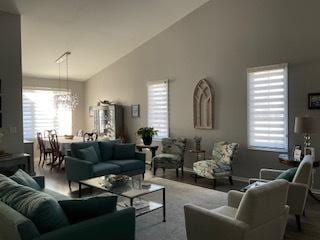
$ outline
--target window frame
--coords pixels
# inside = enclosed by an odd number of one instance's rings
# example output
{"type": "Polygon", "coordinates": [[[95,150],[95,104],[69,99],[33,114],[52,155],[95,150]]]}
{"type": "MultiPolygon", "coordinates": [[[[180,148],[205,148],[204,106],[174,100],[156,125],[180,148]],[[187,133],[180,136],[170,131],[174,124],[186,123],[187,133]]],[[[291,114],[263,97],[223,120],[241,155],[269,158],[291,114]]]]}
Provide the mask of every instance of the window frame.
{"type": "Polygon", "coordinates": [[[288,63],[281,63],[283,64],[278,64],[263,66],[248,68],[247,71],[247,148],[251,150],[265,151],[270,152],[274,152],[283,153],[288,152],[289,142],[288,130],[289,118],[288,112],[289,110],[289,104],[288,93],[289,89],[288,74],[288,63]],[[251,138],[250,140],[251,133],[250,120],[251,116],[250,105],[250,87],[251,85],[249,81],[250,81],[250,74],[254,72],[268,71],[272,70],[276,70],[277,69],[284,69],[284,108],[285,108],[283,113],[285,122],[284,125],[284,133],[285,137],[282,139],[285,139],[284,148],[264,147],[254,146],[250,144],[251,138]]]}
{"type": "Polygon", "coordinates": [[[147,126],[150,127],[154,127],[150,125],[149,114],[149,104],[150,106],[149,99],[149,86],[152,85],[163,83],[165,83],[167,87],[167,105],[166,103],[167,109],[167,114],[166,118],[167,124],[167,136],[162,137],[156,136],[153,137],[153,140],[157,141],[161,141],[164,138],[169,138],[170,136],[170,124],[169,117],[170,113],[169,104],[169,79],[162,79],[164,80],[148,81],[147,84],[147,126]]]}

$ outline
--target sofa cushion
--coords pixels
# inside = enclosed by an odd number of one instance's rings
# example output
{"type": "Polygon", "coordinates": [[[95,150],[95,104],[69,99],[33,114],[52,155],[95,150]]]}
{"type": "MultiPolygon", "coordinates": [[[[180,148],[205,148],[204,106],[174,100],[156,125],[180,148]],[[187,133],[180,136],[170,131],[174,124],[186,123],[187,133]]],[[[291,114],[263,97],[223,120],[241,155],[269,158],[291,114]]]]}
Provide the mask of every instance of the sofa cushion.
{"type": "Polygon", "coordinates": [[[31,220],[36,226],[38,230],[41,234],[55,230],[69,225],[69,221],[58,203],[54,198],[47,194],[25,186],[21,185],[6,177],[0,174],[0,197],[1,201],[5,203],[31,220]]]}
{"type": "Polygon", "coordinates": [[[114,145],[120,142],[117,140],[111,140],[113,141],[99,142],[99,145],[102,159],[102,161],[107,161],[113,159],[114,151],[114,145]]]}
{"type": "Polygon", "coordinates": [[[117,174],[121,172],[121,170],[120,166],[110,163],[101,162],[94,165],[93,166],[93,172],[95,176],[99,176],[111,174],[117,174]]]}
{"type": "Polygon", "coordinates": [[[140,160],[132,159],[126,159],[124,160],[114,160],[108,161],[111,163],[120,166],[122,172],[124,172],[134,170],[141,169],[145,167],[144,162],[140,160]]]}
{"type": "Polygon", "coordinates": [[[107,196],[100,196],[78,199],[74,199],[58,201],[60,205],[66,214],[71,224],[83,221],[92,218],[116,211],[117,197],[116,195],[111,195],[107,196]]]}
{"type": "Polygon", "coordinates": [[[288,169],[280,174],[277,178],[278,179],[284,179],[290,182],[292,182],[293,179],[295,175],[298,168],[296,167],[288,169]]]}
{"type": "Polygon", "coordinates": [[[87,148],[91,146],[93,147],[97,155],[99,161],[101,161],[101,155],[100,151],[99,144],[98,142],[81,142],[77,143],[73,143],[70,145],[71,151],[71,156],[77,158],[81,158],[81,154],[79,150],[82,149],[87,148]]]}
{"type": "Polygon", "coordinates": [[[80,149],[79,152],[80,158],[87,161],[92,162],[94,164],[98,163],[99,161],[97,154],[93,146],[89,146],[91,147],[80,149]]]}
{"type": "Polygon", "coordinates": [[[128,144],[115,144],[114,149],[114,158],[115,160],[130,159],[134,159],[135,155],[135,144],[131,144],[132,143],[128,144]]]}
{"type": "Polygon", "coordinates": [[[10,176],[10,178],[19,184],[32,188],[36,190],[41,191],[41,188],[37,182],[28,174],[21,169],[18,169],[14,175],[10,176]]]}

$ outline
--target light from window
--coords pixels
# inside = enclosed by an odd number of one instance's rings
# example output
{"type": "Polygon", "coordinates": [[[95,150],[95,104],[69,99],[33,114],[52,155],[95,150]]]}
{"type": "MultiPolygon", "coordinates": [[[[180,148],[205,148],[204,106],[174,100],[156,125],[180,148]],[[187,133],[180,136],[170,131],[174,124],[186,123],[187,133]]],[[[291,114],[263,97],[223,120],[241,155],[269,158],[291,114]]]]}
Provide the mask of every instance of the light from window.
{"type": "Polygon", "coordinates": [[[248,147],[252,149],[259,149],[273,151],[286,152],[288,149],[288,103],[287,64],[281,64],[279,65],[275,65],[248,69],[247,75],[248,85],[248,147]]]}
{"type": "Polygon", "coordinates": [[[23,117],[24,139],[31,139],[35,138],[37,132],[44,133],[45,130],[55,129],[59,135],[70,134],[72,133],[72,110],[62,109],[57,107],[54,100],[54,96],[62,92],[60,92],[53,90],[23,89],[23,117]]]}
{"type": "Polygon", "coordinates": [[[168,115],[169,114],[168,107],[168,80],[163,81],[149,82],[148,85],[148,126],[154,128],[159,131],[157,136],[154,138],[165,138],[169,136],[169,132],[168,115]]]}

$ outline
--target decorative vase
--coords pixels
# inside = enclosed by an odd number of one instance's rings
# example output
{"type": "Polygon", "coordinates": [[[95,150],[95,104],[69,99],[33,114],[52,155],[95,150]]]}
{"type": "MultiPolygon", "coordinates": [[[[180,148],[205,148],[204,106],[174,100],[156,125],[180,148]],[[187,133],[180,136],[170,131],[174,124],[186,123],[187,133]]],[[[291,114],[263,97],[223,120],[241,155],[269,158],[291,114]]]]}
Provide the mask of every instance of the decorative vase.
{"type": "Polygon", "coordinates": [[[142,137],[142,138],[144,145],[151,145],[152,141],[152,137],[150,136],[144,136],[146,137],[142,137]]]}

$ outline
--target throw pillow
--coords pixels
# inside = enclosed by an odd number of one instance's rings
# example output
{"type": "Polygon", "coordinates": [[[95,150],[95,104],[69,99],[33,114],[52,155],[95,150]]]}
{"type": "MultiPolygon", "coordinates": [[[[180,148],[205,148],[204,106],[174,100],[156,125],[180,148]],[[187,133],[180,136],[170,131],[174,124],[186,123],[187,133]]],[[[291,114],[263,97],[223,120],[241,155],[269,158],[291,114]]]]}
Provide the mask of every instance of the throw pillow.
{"type": "Polygon", "coordinates": [[[115,144],[114,149],[114,159],[118,160],[129,159],[134,159],[135,157],[135,144],[131,144],[132,143],[128,144],[115,144]]]}
{"type": "Polygon", "coordinates": [[[291,168],[285,171],[278,176],[277,179],[284,179],[290,182],[292,182],[293,179],[295,175],[298,168],[296,166],[295,168],[291,168]]]}
{"type": "Polygon", "coordinates": [[[67,216],[71,224],[77,223],[88,219],[96,217],[116,211],[117,196],[113,195],[108,196],[99,196],[80,199],[61,200],[59,203],[62,208],[67,216]]]}
{"type": "Polygon", "coordinates": [[[31,220],[36,226],[38,230],[41,234],[55,230],[69,225],[69,221],[58,203],[54,198],[47,194],[25,186],[21,185],[6,177],[2,175],[0,178],[0,200],[23,215],[31,220]]]}
{"type": "Polygon", "coordinates": [[[36,190],[41,191],[41,188],[37,182],[28,174],[21,169],[19,169],[14,175],[10,176],[10,178],[19,184],[32,188],[36,190]]]}
{"type": "Polygon", "coordinates": [[[84,160],[89,161],[95,164],[96,163],[98,163],[98,157],[96,152],[93,146],[90,146],[90,147],[82,149],[79,150],[80,156],[80,158],[84,160]]]}

